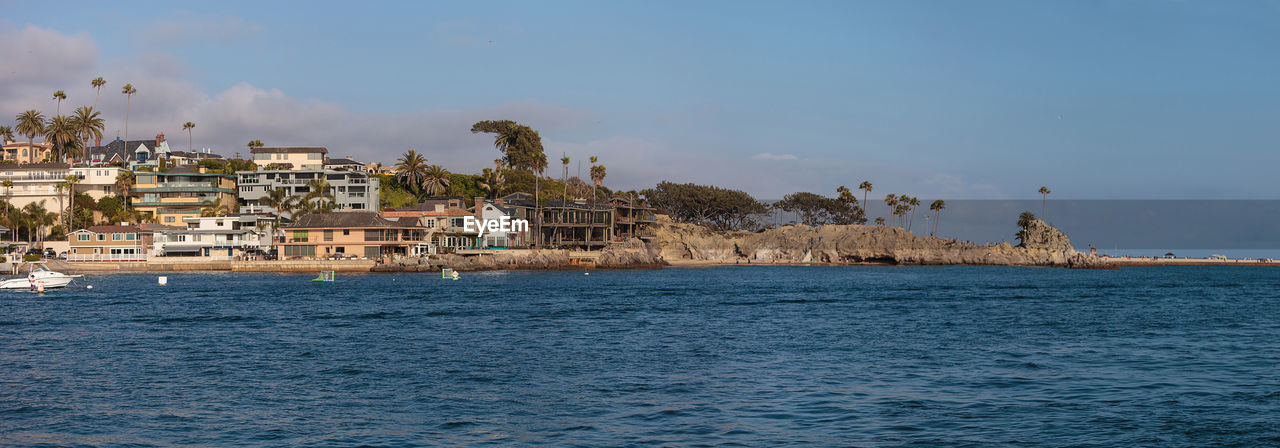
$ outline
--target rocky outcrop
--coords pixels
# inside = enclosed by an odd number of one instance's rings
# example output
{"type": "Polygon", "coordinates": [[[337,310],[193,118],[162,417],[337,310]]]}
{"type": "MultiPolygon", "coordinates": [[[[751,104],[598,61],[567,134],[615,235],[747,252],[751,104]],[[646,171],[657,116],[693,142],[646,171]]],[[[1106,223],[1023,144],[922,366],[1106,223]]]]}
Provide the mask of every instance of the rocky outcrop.
{"type": "Polygon", "coordinates": [[[1065,235],[1042,221],[1037,221],[1028,227],[1027,247],[1014,247],[1008,243],[982,245],[950,239],[918,236],[897,227],[854,225],[830,225],[818,227],[791,225],[759,232],[716,232],[701,226],[673,222],[659,216],[656,249],[667,260],[785,263],[819,263],[842,264],[871,263],[945,265],[1005,265],[1073,267],[1084,268],[1107,267],[1105,260],[1075,251],[1065,235]]]}

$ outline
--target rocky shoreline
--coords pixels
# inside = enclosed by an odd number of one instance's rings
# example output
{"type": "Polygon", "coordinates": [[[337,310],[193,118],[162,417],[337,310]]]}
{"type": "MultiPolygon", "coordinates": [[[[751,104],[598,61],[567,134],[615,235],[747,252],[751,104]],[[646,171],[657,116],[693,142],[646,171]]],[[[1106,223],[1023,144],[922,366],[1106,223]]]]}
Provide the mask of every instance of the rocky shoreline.
{"type": "Polygon", "coordinates": [[[983,245],[946,238],[922,237],[896,227],[856,225],[832,225],[817,227],[790,225],[761,232],[715,231],[702,226],[673,222],[661,215],[656,225],[656,240],[650,243],[632,239],[589,255],[563,250],[547,250],[477,256],[446,255],[430,259],[403,259],[379,264],[370,270],[374,272],[428,272],[448,268],[465,271],[514,269],[546,270],[659,268],[664,266],[769,264],[774,265],[857,265],[862,264],[1035,266],[1073,268],[1109,269],[1115,267],[1105,259],[1076,251],[1065,234],[1040,220],[1028,224],[1026,245],[1015,246],[1008,243],[983,245]]]}

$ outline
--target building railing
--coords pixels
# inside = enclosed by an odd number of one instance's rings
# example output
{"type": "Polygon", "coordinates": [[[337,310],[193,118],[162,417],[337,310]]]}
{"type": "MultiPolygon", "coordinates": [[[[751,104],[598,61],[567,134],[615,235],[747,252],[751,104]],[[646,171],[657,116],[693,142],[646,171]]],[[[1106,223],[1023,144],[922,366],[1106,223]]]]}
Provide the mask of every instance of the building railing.
{"type": "Polygon", "coordinates": [[[135,254],[67,254],[67,262],[93,262],[132,261],[146,261],[147,257],[146,254],[137,253],[135,254]]]}

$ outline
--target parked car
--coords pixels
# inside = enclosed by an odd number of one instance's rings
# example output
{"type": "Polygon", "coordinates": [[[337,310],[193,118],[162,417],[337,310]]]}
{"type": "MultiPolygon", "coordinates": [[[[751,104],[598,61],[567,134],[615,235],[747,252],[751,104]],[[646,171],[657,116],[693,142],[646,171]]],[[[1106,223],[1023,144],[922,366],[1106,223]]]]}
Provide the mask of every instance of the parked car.
{"type": "Polygon", "coordinates": [[[43,257],[46,258],[50,259],[54,259],[58,257],[58,255],[57,251],[51,248],[46,248],[43,254],[43,257]]]}
{"type": "Polygon", "coordinates": [[[67,254],[69,254],[65,251],[64,251],[60,253],[59,252],[58,259],[62,260],[66,260],[67,258],[67,254]]]}

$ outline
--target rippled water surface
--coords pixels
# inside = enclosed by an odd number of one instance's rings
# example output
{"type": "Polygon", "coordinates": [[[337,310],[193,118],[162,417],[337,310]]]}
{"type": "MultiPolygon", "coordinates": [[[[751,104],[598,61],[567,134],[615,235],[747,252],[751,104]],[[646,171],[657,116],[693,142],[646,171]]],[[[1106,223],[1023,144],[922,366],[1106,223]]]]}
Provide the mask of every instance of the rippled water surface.
{"type": "Polygon", "coordinates": [[[0,293],[0,445],[619,446],[1280,446],[1280,269],[1188,267],[1094,271],[981,267],[727,267],[638,271],[465,273],[460,281],[442,281],[437,274],[339,275],[336,284],[312,283],[313,275],[177,274],[158,287],[155,275],[98,275],[86,279],[95,289],[0,293]]]}

